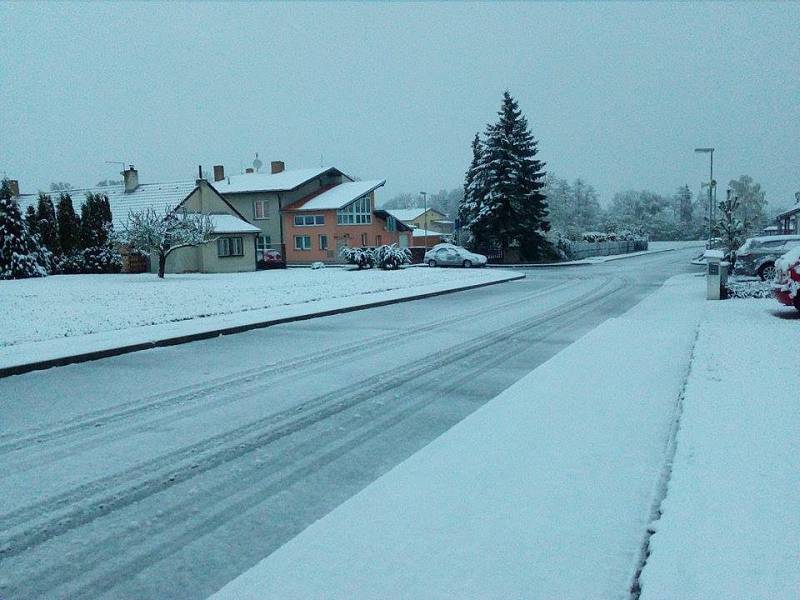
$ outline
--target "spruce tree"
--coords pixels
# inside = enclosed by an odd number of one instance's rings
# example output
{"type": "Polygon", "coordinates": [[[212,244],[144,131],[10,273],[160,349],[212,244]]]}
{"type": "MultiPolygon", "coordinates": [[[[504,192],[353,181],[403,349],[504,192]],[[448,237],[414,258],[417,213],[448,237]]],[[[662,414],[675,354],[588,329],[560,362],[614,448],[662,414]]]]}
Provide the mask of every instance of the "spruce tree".
{"type": "Polygon", "coordinates": [[[3,180],[0,190],[0,279],[14,279],[46,276],[46,269],[38,262],[39,250],[35,238],[29,234],[16,201],[12,199],[10,189],[6,180],[3,180]]]}
{"type": "Polygon", "coordinates": [[[477,249],[486,246],[488,242],[484,220],[480,218],[486,192],[486,172],[484,162],[484,147],[477,132],[472,143],[472,160],[465,177],[464,191],[463,198],[459,206],[458,218],[461,226],[467,228],[471,235],[470,245],[477,249]]]}
{"type": "Polygon", "coordinates": [[[74,210],[71,197],[68,193],[61,193],[57,209],[57,213],[58,235],[60,248],[63,255],[68,256],[80,249],[80,221],[74,210]]]}
{"type": "Polygon", "coordinates": [[[55,255],[60,254],[60,246],[57,227],[55,208],[49,195],[40,192],[37,207],[37,217],[38,231],[42,244],[55,255]]]}
{"type": "Polygon", "coordinates": [[[483,163],[486,173],[487,190],[478,218],[484,222],[489,237],[505,251],[514,242],[519,243],[524,259],[535,259],[542,255],[547,244],[543,233],[549,230],[546,196],[542,193],[545,174],[543,162],[535,158],[538,151],[536,142],[529,130],[527,120],[510,93],[505,91],[498,122],[487,127],[483,163]]]}

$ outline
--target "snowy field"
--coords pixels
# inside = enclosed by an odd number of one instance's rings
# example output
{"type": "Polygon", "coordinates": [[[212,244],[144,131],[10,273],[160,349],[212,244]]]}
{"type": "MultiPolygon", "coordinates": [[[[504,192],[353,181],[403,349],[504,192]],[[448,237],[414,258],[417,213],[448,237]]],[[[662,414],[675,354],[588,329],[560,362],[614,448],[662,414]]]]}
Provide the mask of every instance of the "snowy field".
{"type": "Polygon", "coordinates": [[[700,317],[704,306],[705,279],[689,275],[671,279],[663,287],[623,316],[607,321],[527,375],[497,397],[300,534],[219,592],[215,600],[281,599],[415,598],[628,598],[655,502],[659,501],[664,466],[700,317]]]}
{"type": "Polygon", "coordinates": [[[695,358],[687,384],[673,472],[656,531],[650,542],[651,554],[642,575],[642,599],[653,600],[668,598],[796,599],[800,590],[798,555],[800,548],[800,435],[800,345],[800,312],[780,305],[773,299],[737,299],[707,304],[695,351],[695,358]]]}
{"type": "Polygon", "coordinates": [[[161,281],[153,274],[122,275],[66,275],[35,279],[0,281],[0,314],[3,324],[0,334],[0,347],[13,345],[187,320],[325,300],[363,296],[391,290],[413,289],[438,284],[468,285],[496,278],[496,274],[481,270],[412,268],[395,271],[368,270],[358,271],[336,268],[318,270],[302,269],[275,270],[232,274],[192,274],[168,275],[161,281]]]}

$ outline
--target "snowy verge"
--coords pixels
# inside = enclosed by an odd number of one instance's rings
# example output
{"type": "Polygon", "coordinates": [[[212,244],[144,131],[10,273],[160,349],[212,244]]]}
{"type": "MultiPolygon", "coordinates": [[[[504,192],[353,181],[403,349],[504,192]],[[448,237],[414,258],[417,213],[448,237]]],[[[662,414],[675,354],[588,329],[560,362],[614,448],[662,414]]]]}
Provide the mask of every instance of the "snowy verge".
{"type": "Polygon", "coordinates": [[[800,590],[798,555],[800,547],[800,503],[797,492],[800,481],[800,402],[800,349],[796,343],[800,316],[792,307],[782,308],[773,298],[708,303],[700,330],[685,395],[673,471],[662,513],[649,544],[651,553],[641,576],[642,599],[680,598],[685,600],[710,598],[747,599],[753,598],[796,599],[800,590]]]}
{"type": "MultiPolygon", "coordinates": [[[[439,269],[429,269],[435,276],[448,279],[444,282],[405,286],[395,284],[395,289],[384,291],[364,290],[359,294],[349,290],[349,294],[322,300],[300,302],[261,309],[242,310],[230,313],[99,332],[4,346],[0,346],[0,377],[54,366],[95,359],[160,346],[171,345],[283,323],[363,309],[497,284],[524,278],[524,274],[498,271],[474,270],[446,271],[439,269]],[[453,272],[458,276],[446,276],[453,272]]],[[[104,307],[112,319],[116,313],[124,312],[124,306],[104,307]]],[[[415,269],[389,272],[397,276],[418,271],[415,269]]],[[[55,312],[54,318],[66,321],[65,312],[55,312]]],[[[373,273],[357,273],[367,280],[373,273]]]]}
{"type": "Polygon", "coordinates": [[[627,598],[663,467],[677,400],[682,390],[704,300],[705,280],[691,276],[678,276],[619,318],[608,320],[539,367],[437,439],[314,524],[217,593],[214,599],[477,598],[627,598]]]}

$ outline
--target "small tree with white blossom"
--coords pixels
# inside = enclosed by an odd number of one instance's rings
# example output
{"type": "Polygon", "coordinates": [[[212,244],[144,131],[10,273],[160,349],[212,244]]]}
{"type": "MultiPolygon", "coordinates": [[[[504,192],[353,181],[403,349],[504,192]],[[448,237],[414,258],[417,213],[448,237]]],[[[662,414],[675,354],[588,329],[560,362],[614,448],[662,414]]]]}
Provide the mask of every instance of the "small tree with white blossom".
{"type": "Polygon", "coordinates": [[[158,278],[164,278],[167,256],[179,248],[200,246],[212,240],[213,225],[209,216],[205,214],[189,213],[185,211],[177,212],[167,208],[163,214],[151,209],[139,212],[130,212],[126,223],[117,237],[120,242],[128,245],[134,250],[158,256],[158,278]]]}

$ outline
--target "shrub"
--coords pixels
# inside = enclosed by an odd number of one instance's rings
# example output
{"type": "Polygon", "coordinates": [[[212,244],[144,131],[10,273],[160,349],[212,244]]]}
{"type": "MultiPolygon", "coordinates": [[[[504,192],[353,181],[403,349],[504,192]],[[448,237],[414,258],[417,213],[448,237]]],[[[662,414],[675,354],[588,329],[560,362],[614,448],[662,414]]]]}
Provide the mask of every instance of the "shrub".
{"type": "Polygon", "coordinates": [[[405,264],[410,264],[411,260],[411,251],[407,248],[399,248],[396,243],[389,245],[384,245],[379,247],[373,252],[374,260],[378,267],[385,270],[394,270],[405,264]]]}
{"type": "Polygon", "coordinates": [[[62,255],[55,259],[53,268],[53,272],[59,274],[80,274],[85,272],[85,261],[82,253],[78,252],[74,252],[66,255],[62,255]]]}
{"type": "Polygon", "coordinates": [[[356,265],[359,270],[365,268],[373,268],[375,261],[373,254],[369,249],[365,248],[351,247],[347,246],[341,249],[340,255],[345,259],[347,263],[356,265]]]}
{"type": "Polygon", "coordinates": [[[83,272],[96,274],[113,273],[119,273],[122,268],[122,260],[119,254],[108,248],[95,246],[85,249],[82,254],[83,260],[83,272]]]}

